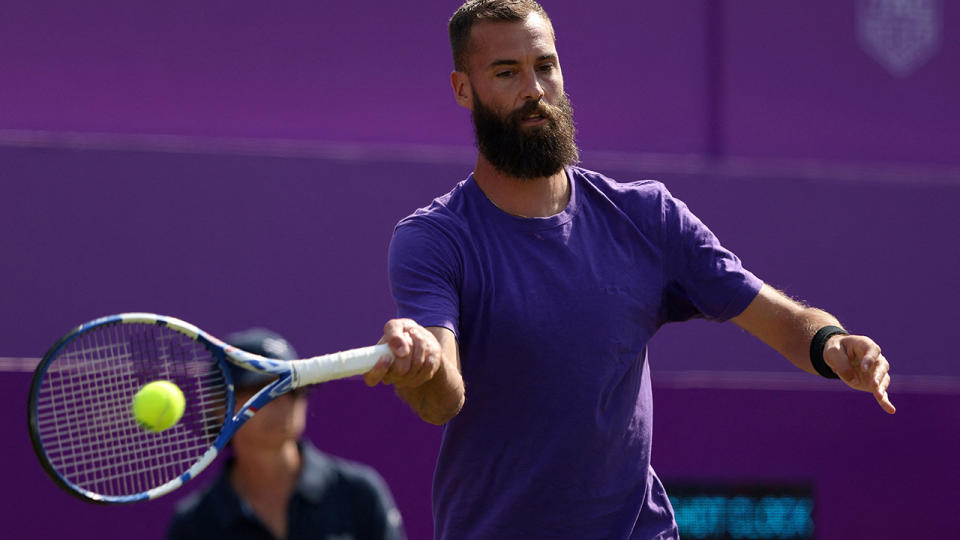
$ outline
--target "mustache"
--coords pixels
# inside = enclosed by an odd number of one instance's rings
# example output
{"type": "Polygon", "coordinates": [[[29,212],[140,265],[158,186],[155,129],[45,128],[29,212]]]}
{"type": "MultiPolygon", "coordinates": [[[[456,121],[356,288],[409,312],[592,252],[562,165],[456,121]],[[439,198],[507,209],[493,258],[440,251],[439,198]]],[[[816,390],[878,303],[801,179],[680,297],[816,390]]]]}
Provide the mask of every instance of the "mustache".
{"type": "Polygon", "coordinates": [[[541,99],[534,101],[527,101],[519,108],[510,113],[507,118],[510,123],[517,124],[524,118],[533,114],[538,114],[548,120],[555,120],[556,116],[556,108],[548,104],[541,99]]]}

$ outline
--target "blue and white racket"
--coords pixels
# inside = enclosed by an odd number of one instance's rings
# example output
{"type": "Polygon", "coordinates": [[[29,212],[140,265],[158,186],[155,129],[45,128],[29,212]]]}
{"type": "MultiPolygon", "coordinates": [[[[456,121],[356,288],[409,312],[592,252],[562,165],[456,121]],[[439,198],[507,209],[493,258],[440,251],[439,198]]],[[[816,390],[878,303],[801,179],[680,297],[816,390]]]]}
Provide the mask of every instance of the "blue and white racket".
{"type": "Polygon", "coordinates": [[[259,409],[278,396],[304,386],[365,373],[390,351],[387,345],[381,344],[302,360],[280,361],[252,354],[229,345],[190,324],[175,318],[145,313],[127,313],[100,318],[77,327],[60,339],[46,354],[35,370],[28,401],[28,424],[34,451],[51,478],[67,491],[86,500],[101,503],[127,503],[156,498],[176,489],[208,467],[236,431],[259,409]],[[163,432],[146,431],[135,421],[131,408],[134,395],[144,384],[163,379],[172,381],[182,390],[186,401],[185,413],[177,424],[163,432]],[[234,387],[227,362],[249,370],[278,375],[234,413],[234,387]]]}

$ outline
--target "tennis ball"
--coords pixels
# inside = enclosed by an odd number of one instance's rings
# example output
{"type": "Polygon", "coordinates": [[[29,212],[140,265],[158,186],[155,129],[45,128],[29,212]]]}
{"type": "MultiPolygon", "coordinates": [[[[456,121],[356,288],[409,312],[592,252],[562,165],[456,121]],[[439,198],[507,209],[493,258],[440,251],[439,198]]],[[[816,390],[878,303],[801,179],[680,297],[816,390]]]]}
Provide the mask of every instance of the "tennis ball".
{"type": "Polygon", "coordinates": [[[161,432],[175,425],[182,417],[185,407],[185,399],[183,393],[176,384],[167,380],[158,380],[144,385],[137,393],[134,398],[132,407],[135,420],[146,430],[156,432],[161,432]]]}

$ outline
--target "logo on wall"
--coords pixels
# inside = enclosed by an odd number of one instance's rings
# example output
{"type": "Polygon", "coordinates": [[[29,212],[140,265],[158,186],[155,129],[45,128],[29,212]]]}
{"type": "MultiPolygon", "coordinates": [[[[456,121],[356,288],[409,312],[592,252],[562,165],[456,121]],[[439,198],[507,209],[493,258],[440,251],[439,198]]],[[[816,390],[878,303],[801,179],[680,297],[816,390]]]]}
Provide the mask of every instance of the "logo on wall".
{"type": "Polygon", "coordinates": [[[856,0],[856,23],[858,40],[862,49],[894,76],[906,77],[924,64],[938,52],[941,44],[942,20],[942,0],[856,0]]]}

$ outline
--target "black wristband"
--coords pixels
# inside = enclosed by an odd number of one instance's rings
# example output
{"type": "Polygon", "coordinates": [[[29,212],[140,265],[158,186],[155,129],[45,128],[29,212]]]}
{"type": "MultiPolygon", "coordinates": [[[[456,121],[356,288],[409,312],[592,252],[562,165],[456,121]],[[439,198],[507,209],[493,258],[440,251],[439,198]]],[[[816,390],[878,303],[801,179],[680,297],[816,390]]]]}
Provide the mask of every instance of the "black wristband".
{"type": "Polygon", "coordinates": [[[820,328],[811,340],[810,351],[811,362],[814,369],[822,376],[826,378],[837,379],[840,377],[826,364],[823,358],[823,351],[827,341],[831,336],[839,334],[848,335],[849,333],[842,328],[833,325],[820,328]]]}

